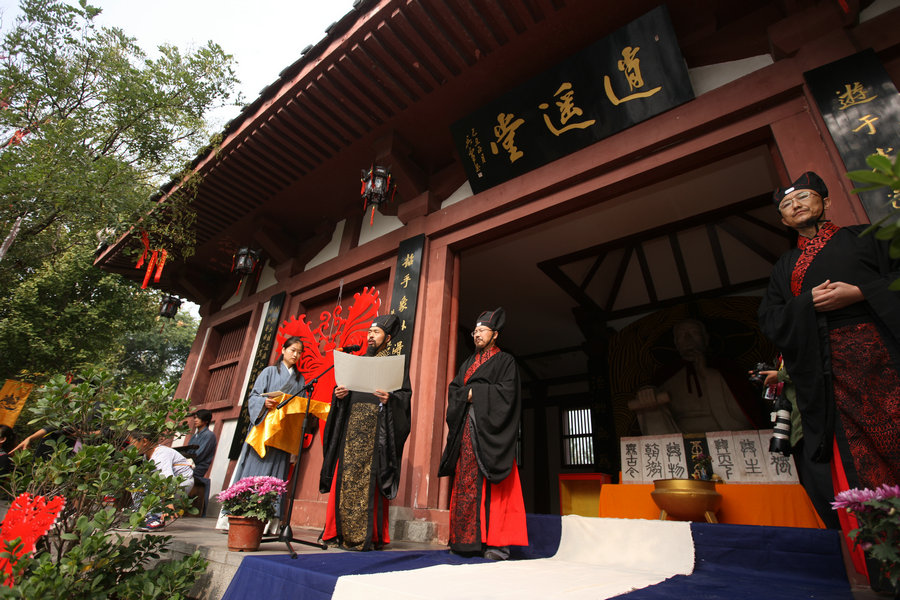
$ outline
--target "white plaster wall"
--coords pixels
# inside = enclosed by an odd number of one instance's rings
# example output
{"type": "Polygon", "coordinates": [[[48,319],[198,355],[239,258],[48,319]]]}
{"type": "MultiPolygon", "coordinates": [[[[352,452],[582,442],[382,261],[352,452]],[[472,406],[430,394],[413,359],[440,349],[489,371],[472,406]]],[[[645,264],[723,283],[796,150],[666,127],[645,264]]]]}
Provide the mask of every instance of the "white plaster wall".
{"type": "Polygon", "coordinates": [[[441,203],[441,210],[451,205],[473,196],[473,192],[470,184],[467,180],[465,183],[446,199],[441,203]]]}
{"type": "Polygon", "coordinates": [[[877,0],[868,7],[860,12],[860,23],[867,21],[895,8],[900,7],[900,0],[877,0]]]}
{"type": "Polygon", "coordinates": [[[359,247],[382,236],[404,226],[402,222],[398,217],[382,215],[377,209],[374,212],[374,221],[370,226],[370,220],[372,213],[371,206],[364,216],[359,238],[359,247]]]}
{"type": "Polygon", "coordinates": [[[228,300],[224,302],[221,309],[225,309],[240,303],[246,290],[246,286],[242,283],[238,291],[238,283],[236,278],[233,283],[235,292],[230,296],[228,300]]]}
{"type": "Polygon", "coordinates": [[[223,424],[222,430],[218,435],[217,445],[214,459],[209,474],[210,482],[210,499],[213,500],[213,496],[225,488],[224,480],[229,461],[228,456],[234,434],[236,430],[237,419],[225,421],[223,424]]]}
{"type": "Polygon", "coordinates": [[[304,270],[308,270],[327,261],[337,257],[339,252],[340,244],[346,223],[346,219],[338,222],[333,233],[331,241],[314,257],[305,265],[304,270]]]}
{"type": "Polygon", "coordinates": [[[277,280],[275,276],[275,270],[271,265],[271,261],[268,259],[262,268],[256,290],[261,291],[276,284],[277,280]]]}
{"type": "Polygon", "coordinates": [[[689,75],[696,97],[715,89],[774,63],[770,55],[766,54],[744,59],[689,69],[689,75]]]}

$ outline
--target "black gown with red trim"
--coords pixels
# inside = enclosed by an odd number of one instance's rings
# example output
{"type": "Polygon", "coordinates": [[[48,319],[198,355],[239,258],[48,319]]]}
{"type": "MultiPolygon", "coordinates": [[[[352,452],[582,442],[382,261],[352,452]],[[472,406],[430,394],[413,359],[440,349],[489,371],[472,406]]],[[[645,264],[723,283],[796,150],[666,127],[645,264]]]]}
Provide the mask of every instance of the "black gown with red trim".
{"type": "Polygon", "coordinates": [[[813,247],[806,251],[796,248],[784,254],[774,266],[768,289],[759,309],[759,322],[762,330],[783,353],[786,368],[796,386],[805,442],[804,447],[810,459],[817,462],[829,462],[836,434],[850,486],[873,487],[884,483],[900,485],[900,294],[887,288],[900,274],[900,261],[890,258],[887,244],[870,235],[858,236],[865,228],[861,226],[838,228],[827,224],[809,243],[813,247]],[[839,310],[816,313],[813,307],[811,289],[827,280],[859,286],[865,300],[839,310]]]}
{"type": "MultiPolygon", "coordinates": [[[[803,429],[805,460],[831,463],[833,491],[838,492],[854,487],[874,488],[882,484],[900,484],[900,295],[888,288],[900,275],[900,261],[890,258],[889,245],[876,239],[874,235],[858,235],[866,228],[859,226],[838,228],[826,222],[814,238],[798,240],[798,247],[784,254],[774,266],[769,286],[759,310],[760,328],[783,352],[786,369],[795,385],[803,429]],[[857,285],[865,300],[835,311],[815,312],[810,289],[827,281],[857,285]]],[[[854,517],[845,511],[837,511],[855,570],[865,575],[867,569],[862,549],[850,540],[849,533],[858,526],[854,517]]],[[[868,570],[877,572],[877,565],[870,564],[868,570]]]]}
{"type": "Polygon", "coordinates": [[[486,546],[528,545],[525,510],[516,463],[516,443],[521,410],[521,395],[519,375],[515,359],[505,352],[491,351],[487,358],[477,353],[466,359],[449,387],[447,416],[448,432],[447,443],[440,462],[439,476],[455,475],[451,495],[450,520],[450,546],[454,551],[467,553],[479,552],[486,546]],[[472,402],[468,402],[468,390],[472,390],[472,402]]]}

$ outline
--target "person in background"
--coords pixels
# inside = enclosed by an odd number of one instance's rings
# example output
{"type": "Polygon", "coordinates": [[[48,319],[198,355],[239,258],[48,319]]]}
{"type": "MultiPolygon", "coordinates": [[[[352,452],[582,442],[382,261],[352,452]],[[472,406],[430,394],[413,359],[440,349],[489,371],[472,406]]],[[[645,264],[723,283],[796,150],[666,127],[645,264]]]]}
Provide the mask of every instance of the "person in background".
{"type": "MultiPolygon", "coordinates": [[[[186,496],[194,484],[193,477],[194,472],[188,459],[172,448],[161,444],[148,434],[143,432],[134,432],[129,437],[129,444],[133,446],[147,459],[152,461],[159,472],[166,477],[180,477],[180,485],[186,496]]],[[[148,514],[143,527],[148,530],[158,530],[163,528],[176,517],[170,513],[160,510],[160,512],[148,514]]],[[[139,492],[135,498],[135,506],[139,506],[142,496],[139,492]]],[[[172,509],[171,504],[167,508],[172,509]]]]}
{"type": "Polygon", "coordinates": [[[16,437],[12,428],[4,424],[0,426],[0,476],[8,474],[12,471],[12,462],[9,455],[16,446],[16,437]]]}
{"type": "Polygon", "coordinates": [[[804,488],[821,520],[829,529],[841,529],[837,513],[831,508],[831,502],[835,499],[831,483],[831,473],[828,463],[820,463],[809,460],[804,451],[804,444],[801,415],[797,406],[796,389],[784,366],[783,360],[779,359],[778,370],[765,370],[758,373],[764,378],[763,384],[766,388],[782,384],[781,392],[791,405],[791,428],[789,440],[790,454],[794,459],[799,481],[804,488]]]}
{"type": "Polygon", "coordinates": [[[209,498],[210,480],[206,476],[214,457],[217,443],[216,435],[209,428],[212,417],[211,411],[204,409],[200,409],[188,416],[188,423],[193,432],[189,440],[191,445],[198,447],[193,452],[191,457],[194,463],[194,479],[196,484],[202,488],[203,499],[200,517],[205,517],[209,498]]]}

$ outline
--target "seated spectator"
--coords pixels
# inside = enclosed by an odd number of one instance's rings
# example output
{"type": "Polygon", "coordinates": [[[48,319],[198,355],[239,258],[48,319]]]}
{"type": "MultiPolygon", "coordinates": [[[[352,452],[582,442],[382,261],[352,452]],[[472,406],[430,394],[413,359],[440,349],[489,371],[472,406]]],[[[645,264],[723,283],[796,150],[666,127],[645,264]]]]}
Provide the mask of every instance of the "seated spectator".
{"type": "Polygon", "coordinates": [[[6,425],[0,425],[0,476],[8,474],[12,471],[12,463],[9,454],[16,445],[16,437],[12,428],[6,425]]]}
{"type": "MultiPolygon", "coordinates": [[[[129,442],[149,460],[153,461],[157,470],[164,476],[181,478],[180,484],[186,495],[194,484],[193,469],[188,459],[172,448],[161,444],[147,434],[140,432],[136,432],[129,436],[129,442]]],[[[173,520],[176,516],[161,512],[149,514],[144,524],[144,528],[150,530],[163,529],[167,524],[167,520],[173,520]]],[[[134,502],[135,506],[139,505],[141,498],[141,494],[136,494],[134,502]]],[[[173,508],[170,504],[167,508],[173,508]]]]}

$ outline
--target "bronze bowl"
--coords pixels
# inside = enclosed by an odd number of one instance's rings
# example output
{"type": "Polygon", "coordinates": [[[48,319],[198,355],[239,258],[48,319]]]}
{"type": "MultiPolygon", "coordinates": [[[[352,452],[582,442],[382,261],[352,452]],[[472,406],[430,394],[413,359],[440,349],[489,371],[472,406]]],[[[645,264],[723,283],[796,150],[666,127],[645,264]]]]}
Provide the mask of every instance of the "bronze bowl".
{"type": "Polygon", "coordinates": [[[654,489],[651,493],[651,497],[660,509],[660,520],[666,520],[669,516],[676,520],[717,522],[715,513],[721,505],[722,497],[716,490],[714,481],[689,479],[662,479],[654,481],[654,489]]]}

